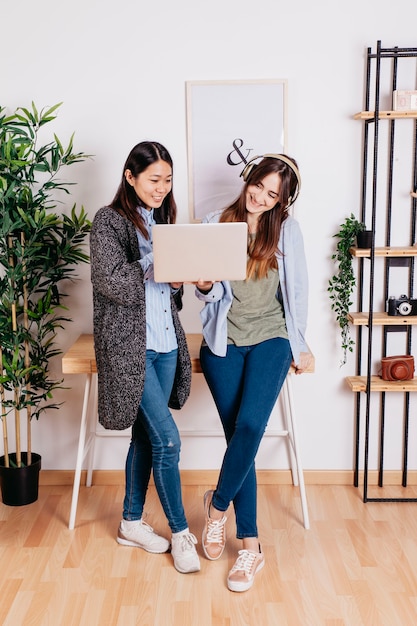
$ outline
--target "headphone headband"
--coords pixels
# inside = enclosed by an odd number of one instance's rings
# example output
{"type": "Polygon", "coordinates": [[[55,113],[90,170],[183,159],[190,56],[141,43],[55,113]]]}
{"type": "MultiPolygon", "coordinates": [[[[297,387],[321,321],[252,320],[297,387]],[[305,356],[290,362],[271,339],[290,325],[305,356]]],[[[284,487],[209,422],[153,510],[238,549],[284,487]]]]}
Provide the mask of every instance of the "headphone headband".
{"type": "Polygon", "coordinates": [[[287,206],[286,207],[287,209],[294,203],[298,196],[300,191],[301,185],[301,179],[299,171],[295,164],[286,156],[281,154],[267,153],[267,154],[255,156],[248,162],[243,170],[240,175],[246,183],[257,164],[254,163],[255,160],[266,158],[273,158],[281,161],[290,167],[297,179],[297,185],[294,197],[289,197],[287,206]]]}

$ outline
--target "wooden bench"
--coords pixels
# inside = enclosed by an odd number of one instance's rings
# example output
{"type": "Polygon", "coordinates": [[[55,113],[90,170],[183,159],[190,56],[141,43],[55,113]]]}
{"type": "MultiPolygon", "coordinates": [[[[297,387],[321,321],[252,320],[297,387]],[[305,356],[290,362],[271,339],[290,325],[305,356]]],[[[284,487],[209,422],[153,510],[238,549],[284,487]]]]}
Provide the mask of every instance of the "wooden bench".
{"type": "MultiPolygon", "coordinates": [[[[87,457],[87,476],[86,485],[91,487],[94,461],[94,448],[95,438],[100,435],[97,431],[97,370],[95,356],[93,334],[82,334],[62,357],[62,374],[85,374],[85,384],[77,456],[69,521],[69,528],[74,529],[83,462],[87,457]]],[[[304,480],[296,428],[294,405],[291,380],[294,369],[290,368],[282,389],[284,408],[284,415],[285,429],[275,435],[286,437],[290,445],[290,452],[292,476],[294,485],[299,485],[304,524],[305,528],[309,528],[309,522],[304,480]]],[[[202,334],[187,334],[187,339],[192,365],[192,373],[202,373],[199,357],[199,352],[202,338],[202,334]]],[[[314,358],[307,372],[314,372],[314,358]]]]}

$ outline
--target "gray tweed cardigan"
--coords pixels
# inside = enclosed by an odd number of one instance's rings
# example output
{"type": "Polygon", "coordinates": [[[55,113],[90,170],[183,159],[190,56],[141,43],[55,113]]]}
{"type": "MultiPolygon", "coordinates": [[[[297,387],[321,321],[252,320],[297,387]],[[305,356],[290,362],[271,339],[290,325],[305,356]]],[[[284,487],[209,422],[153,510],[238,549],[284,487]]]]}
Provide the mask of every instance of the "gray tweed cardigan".
{"type": "MultiPolygon", "coordinates": [[[[94,340],[98,379],[98,407],[99,421],[106,429],[119,430],[126,429],[134,423],[143,391],[145,368],[146,342],[145,294],[142,269],[138,261],[140,256],[136,230],[133,224],[109,207],[102,207],[95,215],[90,236],[91,276],[93,288],[94,320],[94,340]]],[[[178,357],[177,370],[169,404],[171,408],[180,409],[189,396],[191,380],[191,363],[185,336],[178,314],[178,310],[173,297],[171,297],[172,315],[178,343],[178,357]]]]}

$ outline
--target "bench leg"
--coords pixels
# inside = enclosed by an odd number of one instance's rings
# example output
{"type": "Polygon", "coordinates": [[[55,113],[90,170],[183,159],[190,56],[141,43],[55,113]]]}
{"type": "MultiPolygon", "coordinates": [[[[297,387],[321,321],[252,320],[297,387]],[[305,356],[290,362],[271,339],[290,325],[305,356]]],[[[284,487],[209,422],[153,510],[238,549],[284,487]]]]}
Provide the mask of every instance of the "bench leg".
{"type": "Polygon", "coordinates": [[[86,437],[88,422],[92,417],[93,411],[91,411],[91,392],[92,374],[88,374],[86,378],[82,411],[79,436],[77,457],[74,478],[72,498],[69,521],[69,528],[70,530],[74,529],[78,500],[81,476],[82,467],[86,452],[91,444],[92,440],[91,433],[89,436],[89,440],[86,447],[86,437]]]}
{"type": "Polygon", "coordinates": [[[97,374],[94,374],[92,381],[92,386],[90,391],[89,414],[89,438],[88,459],[87,471],[86,486],[91,488],[94,463],[94,455],[96,434],[97,416],[98,409],[97,405],[98,397],[98,391],[97,387],[98,383],[97,378],[97,374]]]}
{"type": "Polygon", "coordinates": [[[299,485],[302,510],[305,528],[309,529],[310,525],[303,472],[299,448],[297,431],[296,427],[295,418],[294,403],[292,391],[292,387],[291,374],[288,374],[283,386],[283,395],[285,410],[285,414],[286,428],[288,432],[288,439],[290,443],[290,452],[295,459],[296,473],[296,479],[294,476],[294,468],[292,464],[293,481],[295,485],[299,485]]]}

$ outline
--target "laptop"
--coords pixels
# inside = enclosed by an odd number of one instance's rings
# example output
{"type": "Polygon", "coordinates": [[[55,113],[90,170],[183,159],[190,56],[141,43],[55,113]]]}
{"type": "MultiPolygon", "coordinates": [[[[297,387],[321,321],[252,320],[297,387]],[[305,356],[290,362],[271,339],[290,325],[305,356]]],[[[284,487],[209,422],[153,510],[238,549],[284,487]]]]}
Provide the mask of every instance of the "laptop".
{"type": "Polygon", "coordinates": [[[205,224],[158,224],[153,226],[152,231],[154,263],[154,278],[156,282],[195,282],[200,279],[205,281],[242,280],[246,279],[247,251],[247,224],[242,222],[205,224]]]}

